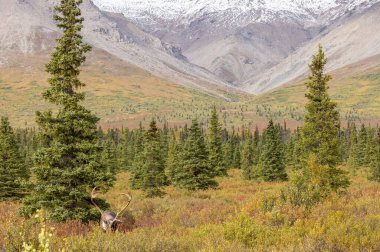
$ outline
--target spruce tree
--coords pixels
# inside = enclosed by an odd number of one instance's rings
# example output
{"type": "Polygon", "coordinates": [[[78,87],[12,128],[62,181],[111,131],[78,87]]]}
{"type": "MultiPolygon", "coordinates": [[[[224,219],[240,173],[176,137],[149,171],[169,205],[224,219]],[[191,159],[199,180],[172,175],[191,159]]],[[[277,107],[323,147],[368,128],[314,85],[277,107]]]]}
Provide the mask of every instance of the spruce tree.
{"type": "Polygon", "coordinates": [[[209,129],[209,139],[208,144],[209,158],[210,168],[214,171],[214,175],[217,176],[227,176],[227,168],[223,158],[221,132],[221,126],[219,122],[218,116],[215,105],[212,111],[209,129]]]}
{"type": "Polygon", "coordinates": [[[357,143],[355,147],[355,158],[358,166],[362,166],[366,165],[366,155],[367,137],[367,130],[364,124],[362,124],[358,133],[357,139],[357,143]]]}
{"type": "Polygon", "coordinates": [[[275,127],[273,120],[270,120],[267,128],[264,133],[265,135],[265,140],[257,167],[258,172],[261,179],[265,181],[282,181],[287,180],[287,174],[285,170],[285,158],[283,149],[281,132],[279,127],[275,127]]]}
{"type": "Polygon", "coordinates": [[[286,151],[286,155],[287,165],[288,165],[294,170],[298,170],[302,167],[301,162],[302,147],[301,144],[301,131],[298,127],[289,141],[288,146],[286,151]]]}
{"type": "Polygon", "coordinates": [[[102,148],[99,143],[97,127],[96,125],[99,119],[83,106],[80,104],[85,98],[85,94],[77,91],[86,85],[79,80],[80,68],[86,58],[84,54],[90,50],[90,46],[82,41],[81,32],[83,20],[80,8],[81,0],[62,0],[59,5],[55,7],[57,14],[53,16],[59,28],[63,30],[63,35],[57,40],[58,44],[52,54],[51,60],[46,66],[46,70],[51,76],[48,80],[50,87],[43,94],[43,98],[54,105],[58,112],[54,113],[50,110],[45,112],[37,112],[37,120],[45,145],[36,154],[34,158],[34,171],[36,182],[33,193],[27,199],[21,211],[24,215],[29,215],[41,208],[47,210],[49,218],[59,221],[70,219],[79,219],[85,221],[98,217],[98,211],[91,205],[89,191],[93,186],[111,186],[114,180],[114,174],[110,173],[101,161],[102,148]]]}
{"type": "Polygon", "coordinates": [[[190,190],[203,190],[215,187],[219,184],[212,178],[214,177],[213,170],[210,168],[208,155],[207,150],[202,132],[197,120],[194,119],[190,128],[188,131],[188,137],[186,138],[184,146],[180,156],[180,160],[178,168],[175,176],[176,186],[190,190]]]}
{"type": "Polygon", "coordinates": [[[131,179],[130,177],[131,187],[134,189],[140,189],[141,187],[141,182],[143,174],[142,173],[141,165],[142,159],[142,155],[144,148],[144,130],[140,124],[140,128],[134,131],[132,144],[130,144],[130,147],[128,152],[129,156],[129,158],[131,161],[131,179]]]}
{"type": "Polygon", "coordinates": [[[375,162],[377,154],[376,148],[375,129],[374,129],[370,127],[367,130],[367,135],[365,151],[365,165],[366,167],[370,167],[373,162],[375,162]]]}
{"type": "Polygon", "coordinates": [[[378,128],[377,131],[377,136],[375,141],[374,156],[373,155],[372,161],[370,165],[371,170],[371,174],[369,177],[369,179],[375,181],[380,182],[380,131],[378,128]]]}
{"type": "Polygon", "coordinates": [[[106,166],[108,171],[109,170],[112,174],[116,174],[116,173],[119,169],[119,162],[117,152],[117,146],[115,142],[112,139],[108,138],[103,143],[102,161],[106,166]]]}
{"type": "Polygon", "coordinates": [[[21,155],[19,146],[18,146],[14,132],[10,125],[7,117],[1,117],[0,128],[0,201],[10,199],[18,199],[22,198],[25,192],[27,182],[29,178],[29,173],[24,160],[21,155]]]}
{"type": "Polygon", "coordinates": [[[232,168],[239,169],[241,169],[241,149],[239,141],[232,146],[233,154],[233,156],[231,160],[232,160],[232,168]]]}
{"type": "MultiPolygon", "coordinates": [[[[227,168],[229,169],[233,167],[234,157],[234,152],[231,139],[229,139],[229,140],[223,143],[222,151],[223,153],[223,157],[224,161],[223,161],[227,168]]],[[[240,164],[240,161],[239,162],[240,164]]]]}
{"type": "Polygon", "coordinates": [[[145,132],[144,139],[143,149],[137,160],[135,162],[134,167],[132,171],[132,184],[135,189],[141,189],[145,192],[148,197],[161,196],[163,193],[161,187],[167,184],[167,179],[165,173],[165,164],[163,159],[163,155],[161,147],[160,136],[155,120],[152,120],[149,129],[145,132]]]}
{"type": "Polygon", "coordinates": [[[359,166],[357,158],[357,131],[356,126],[354,122],[351,122],[349,126],[349,154],[347,162],[348,167],[352,169],[356,169],[359,166]]]}
{"type": "Polygon", "coordinates": [[[247,131],[243,147],[241,154],[241,168],[243,171],[243,177],[246,179],[252,179],[253,160],[253,140],[248,131],[247,131]]]}
{"type": "Polygon", "coordinates": [[[327,63],[323,49],[320,45],[318,51],[313,57],[312,62],[309,66],[311,73],[306,83],[307,89],[306,97],[308,101],[306,105],[305,123],[302,129],[302,138],[303,158],[305,166],[310,154],[315,154],[317,162],[322,166],[326,165],[330,168],[329,172],[330,182],[332,189],[336,190],[341,187],[346,188],[349,183],[347,175],[341,170],[336,167],[340,160],[338,133],[340,128],[339,114],[337,110],[337,104],[331,100],[327,92],[328,88],[328,81],[331,80],[331,76],[324,73],[325,67],[327,63]]]}
{"type": "Polygon", "coordinates": [[[175,184],[175,179],[176,171],[178,167],[179,158],[178,157],[179,154],[178,149],[178,145],[174,134],[172,134],[169,140],[168,155],[168,159],[167,157],[165,172],[166,170],[166,175],[168,179],[171,183],[175,184]]]}

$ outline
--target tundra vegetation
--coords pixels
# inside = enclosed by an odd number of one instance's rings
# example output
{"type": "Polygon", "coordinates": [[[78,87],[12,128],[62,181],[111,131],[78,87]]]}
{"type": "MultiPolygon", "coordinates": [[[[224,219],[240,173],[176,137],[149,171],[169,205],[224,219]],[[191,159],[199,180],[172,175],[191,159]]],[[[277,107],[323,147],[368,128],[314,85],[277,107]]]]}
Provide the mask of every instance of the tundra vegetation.
{"type": "Polygon", "coordinates": [[[157,124],[157,117],[151,120],[149,127],[103,129],[97,126],[98,118],[82,105],[85,95],[78,90],[85,85],[79,80],[80,68],[90,47],[82,41],[80,34],[83,20],[80,16],[80,0],[66,0],[57,5],[55,18],[63,33],[46,69],[51,76],[49,80],[50,87],[42,94],[45,99],[55,105],[55,111],[37,112],[38,129],[12,129],[7,118],[2,118],[0,128],[0,250],[13,251],[273,251],[380,251],[380,128],[360,125],[351,120],[345,128],[341,127],[336,103],[331,100],[327,92],[330,76],[324,73],[326,58],[320,45],[310,65],[311,75],[305,84],[307,101],[303,126],[292,131],[284,122],[279,123],[271,118],[263,132],[257,127],[242,127],[238,130],[223,129],[217,106],[212,107],[209,124],[203,124],[195,117],[190,125],[170,127],[164,122],[157,124]],[[103,192],[101,199],[95,197],[95,187],[103,192]],[[97,223],[100,219],[102,230],[97,223]],[[118,212],[111,209],[123,209],[118,212]]]}

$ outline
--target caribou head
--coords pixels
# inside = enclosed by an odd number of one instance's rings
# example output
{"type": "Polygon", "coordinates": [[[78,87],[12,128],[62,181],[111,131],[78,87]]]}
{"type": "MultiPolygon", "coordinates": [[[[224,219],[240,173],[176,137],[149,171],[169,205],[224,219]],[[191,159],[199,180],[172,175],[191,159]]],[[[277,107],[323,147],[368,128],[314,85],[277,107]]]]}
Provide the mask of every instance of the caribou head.
{"type": "Polygon", "coordinates": [[[91,201],[92,203],[100,213],[101,214],[100,227],[105,231],[111,230],[112,231],[116,231],[118,224],[122,222],[122,221],[118,219],[118,218],[123,211],[128,207],[132,199],[132,198],[131,194],[120,194],[125,196],[128,198],[128,202],[120,211],[116,213],[112,211],[107,210],[105,211],[101,210],[99,206],[94,202],[95,197],[96,187],[92,190],[91,195],[91,201]]]}

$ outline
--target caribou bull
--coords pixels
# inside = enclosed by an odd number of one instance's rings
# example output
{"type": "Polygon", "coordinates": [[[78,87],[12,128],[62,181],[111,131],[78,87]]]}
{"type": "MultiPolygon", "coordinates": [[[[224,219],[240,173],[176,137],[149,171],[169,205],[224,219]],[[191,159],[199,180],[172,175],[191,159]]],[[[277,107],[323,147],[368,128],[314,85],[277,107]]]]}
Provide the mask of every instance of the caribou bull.
{"type": "Polygon", "coordinates": [[[112,231],[116,231],[118,224],[122,222],[122,221],[118,219],[118,218],[123,211],[128,207],[132,199],[132,198],[131,194],[120,194],[128,197],[128,202],[122,209],[122,210],[116,213],[112,211],[107,210],[105,211],[101,210],[99,206],[94,202],[96,187],[92,189],[91,196],[91,201],[92,203],[100,213],[101,215],[100,223],[100,227],[105,231],[111,230],[112,231]]]}

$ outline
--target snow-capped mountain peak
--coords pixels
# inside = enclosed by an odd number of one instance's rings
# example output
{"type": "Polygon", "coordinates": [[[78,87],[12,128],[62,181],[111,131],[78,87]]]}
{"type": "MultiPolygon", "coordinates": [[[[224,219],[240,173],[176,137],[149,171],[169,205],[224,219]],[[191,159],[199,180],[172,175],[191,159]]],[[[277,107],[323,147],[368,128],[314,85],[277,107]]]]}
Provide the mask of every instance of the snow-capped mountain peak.
{"type": "Polygon", "coordinates": [[[274,18],[292,16],[292,18],[297,18],[309,21],[316,19],[321,15],[329,12],[332,17],[336,17],[340,14],[353,9],[358,6],[372,4],[378,0],[284,0],[148,0],[92,0],[94,4],[102,10],[112,12],[123,13],[127,18],[147,23],[157,22],[157,20],[177,20],[183,23],[188,23],[195,17],[206,14],[217,13],[229,13],[228,17],[232,23],[244,19],[245,21],[266,22],[274,18]],[[249,15],[248,21],[247,17],[241,18],[242,15],[246,16],[249,15]]]}

